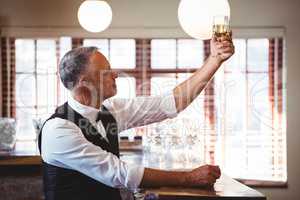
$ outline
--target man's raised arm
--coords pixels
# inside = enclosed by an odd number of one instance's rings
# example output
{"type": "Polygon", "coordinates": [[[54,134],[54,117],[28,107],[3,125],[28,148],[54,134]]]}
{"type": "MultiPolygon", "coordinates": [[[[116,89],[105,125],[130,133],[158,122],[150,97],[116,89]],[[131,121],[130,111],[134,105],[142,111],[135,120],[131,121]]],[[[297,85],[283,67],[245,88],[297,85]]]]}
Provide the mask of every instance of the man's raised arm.
{"type": "Polygon", "coordinates": [[[210,43],[211,48],[210,49],[210,55],[205,62],[203,66],[199,69],[188,79],[174,88],[173,92],[174,94],[177,111],[179,112],[185,109],[201,92],[205,87],[210,80],[223,62],[232,56],[234,52],[234,47],[232,41],[226,40],[226,38],[221,38],[219,43],[216,38],[213,38],[210,43]]]}

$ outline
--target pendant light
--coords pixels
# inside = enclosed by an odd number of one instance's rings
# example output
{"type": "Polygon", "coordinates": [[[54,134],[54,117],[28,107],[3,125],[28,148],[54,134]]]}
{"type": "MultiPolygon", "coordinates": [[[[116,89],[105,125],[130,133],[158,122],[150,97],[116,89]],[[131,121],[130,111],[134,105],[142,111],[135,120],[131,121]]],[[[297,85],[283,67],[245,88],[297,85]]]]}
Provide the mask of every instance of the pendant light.
{"type": "Polygon", "coordinates": [[[108,28],[108,27],[111,23],[112,19],[112,10],[110,6],[106,1],[96,0],[85,0],[80,6],[78,10],[78,20],[81,26],[87,31],[97,33],[95,32],[100,32],[108,28]]]}
{"type": "Polygon", "coordinates": [[[214,16],[226,16],[230,17],[230,8],[229,4],[227,0],[183,0],[179,3],[178,12],[178,19],[181,26],[185,32],[189,35],[194,38],[203,40],[208,39],[212,37],[212,28],[213,20],[214,16]]]}

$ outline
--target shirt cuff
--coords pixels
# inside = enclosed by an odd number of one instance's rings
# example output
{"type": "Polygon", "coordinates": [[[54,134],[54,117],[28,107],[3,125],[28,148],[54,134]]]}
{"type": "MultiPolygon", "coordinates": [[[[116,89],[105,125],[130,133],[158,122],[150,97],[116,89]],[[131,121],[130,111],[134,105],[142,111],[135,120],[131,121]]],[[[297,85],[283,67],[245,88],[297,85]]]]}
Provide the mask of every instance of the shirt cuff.
{"type": "Polygon", "coordinates": [[[144,167],[138,165],[128,164],[128,170],[126,180],[126,188],[132,191],[136,190],[139,186],[142,180],[144,173],[144,167]]]}
{"type": "Polygon", "coordinates": [[[161,108],[166,115],[170,118],[173,118],[177,116],[178,114],[176,106],[175,99],[173,92],[173,91],[167,93],[162,96],[163,99],[162,100],[161,108]]]}

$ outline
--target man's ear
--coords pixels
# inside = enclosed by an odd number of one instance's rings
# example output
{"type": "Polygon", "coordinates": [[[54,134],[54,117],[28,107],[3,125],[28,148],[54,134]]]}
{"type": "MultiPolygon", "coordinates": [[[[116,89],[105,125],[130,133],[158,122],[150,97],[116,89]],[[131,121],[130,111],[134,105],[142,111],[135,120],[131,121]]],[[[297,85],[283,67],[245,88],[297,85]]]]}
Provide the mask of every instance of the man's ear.
{"type": "Polygon", "coordinates": [[[89,81],[87,77],[88,76],[82,75],[81,75],[78,80],[78,84],[77,82],[78,86],[86,86],[89,82],[89,81]]]}

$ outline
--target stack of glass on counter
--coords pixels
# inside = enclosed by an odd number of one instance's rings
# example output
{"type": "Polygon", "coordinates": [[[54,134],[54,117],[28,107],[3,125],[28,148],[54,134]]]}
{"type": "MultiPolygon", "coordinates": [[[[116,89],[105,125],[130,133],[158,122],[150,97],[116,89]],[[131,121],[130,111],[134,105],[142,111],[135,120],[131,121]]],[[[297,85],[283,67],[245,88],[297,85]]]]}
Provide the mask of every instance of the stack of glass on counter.
{"type": "Polygon", "coordinates": [[[204,153],[203,134],[201,134],[200,127],[195,124],[199,124],[199,123],[191,121],[191,119],[183,118],[179,120],[167,120],[162,123],[156,123],[151,125],[144,128],[143,139],[142,143],[143,145],[143,166],[148,167],[169,170],[185,170],[192,169],[202,164],[203,164],[204,153]]]}

